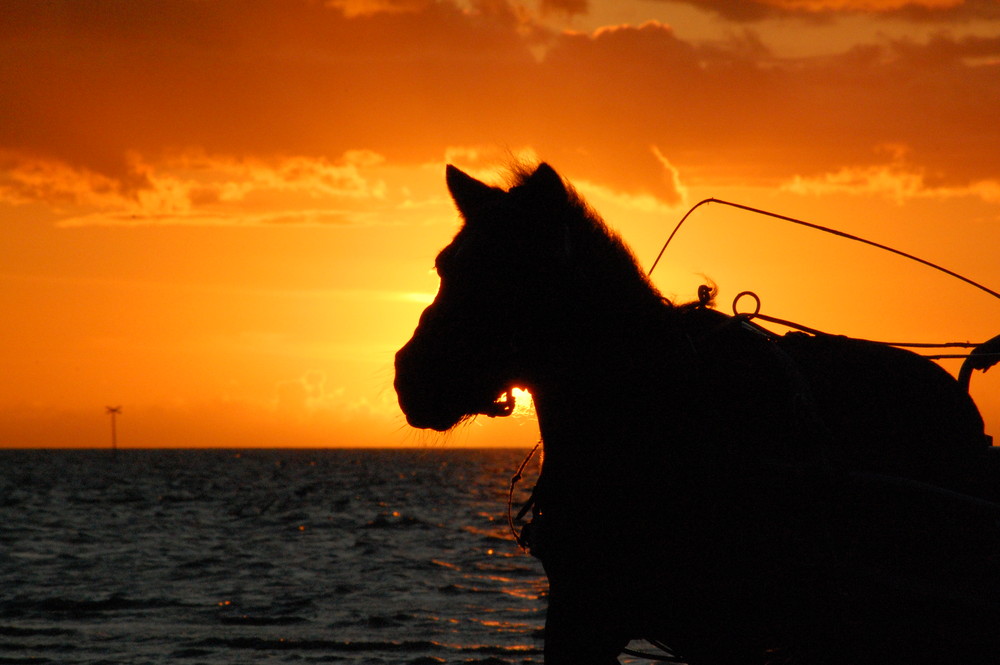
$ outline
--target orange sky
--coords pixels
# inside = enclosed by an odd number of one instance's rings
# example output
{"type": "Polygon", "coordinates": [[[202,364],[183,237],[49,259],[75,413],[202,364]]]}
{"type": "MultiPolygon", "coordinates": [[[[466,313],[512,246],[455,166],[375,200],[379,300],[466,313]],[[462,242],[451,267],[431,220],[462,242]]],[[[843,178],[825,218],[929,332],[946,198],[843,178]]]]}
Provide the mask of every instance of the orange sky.
{"type": "MultiPolygon", "coordinates": [[[[122,446],[532,445],[538,434],[531,419],[480,420],[443,438],[409,431],[394,402],[391,360],[437,288],[431,262],[458,224],[443,183],[445,162],[487,178],[513,156],[545,159],[570,180],[648,264],[687,207],[711,195],[807,219],[913,252],[1000,290],[1000,3],[995,0],[330,0],[6,0],[0,25],[0,313],[0,446],[108,446],[111,434],[104,405],[124,405],[117,429],[122,446]]],[[[907,341],[981,341],[1000,333],[1000,302],[951,279],[861,246],[713,206],[693,215],[653,275],[665,293],[689,300],[705,274],[720,285],[723,309],[740,290],[757,290],[767,312],[833,332],[907,341]]],[[[973,390],[994,436],[1000,436],[1000,370],[973,378],[973,390]]]]}

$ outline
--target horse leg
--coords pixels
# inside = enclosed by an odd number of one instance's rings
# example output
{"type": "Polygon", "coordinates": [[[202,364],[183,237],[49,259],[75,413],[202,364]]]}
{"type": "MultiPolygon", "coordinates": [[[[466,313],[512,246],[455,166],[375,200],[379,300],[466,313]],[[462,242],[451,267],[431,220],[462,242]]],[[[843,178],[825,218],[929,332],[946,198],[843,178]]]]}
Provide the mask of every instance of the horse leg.
{"type": "MultiPolygon", "coordinates": [[[[550,588],[545,628],[544,661],[547,665],[618,665],[618,656],[629,641],[626,630],[614,613],[613,606],[590,586],[580,585],[559,585],[550,583],[550,588]]],[[[590,585],[600,585],[602,581],[594,580],[590,585]]]]}

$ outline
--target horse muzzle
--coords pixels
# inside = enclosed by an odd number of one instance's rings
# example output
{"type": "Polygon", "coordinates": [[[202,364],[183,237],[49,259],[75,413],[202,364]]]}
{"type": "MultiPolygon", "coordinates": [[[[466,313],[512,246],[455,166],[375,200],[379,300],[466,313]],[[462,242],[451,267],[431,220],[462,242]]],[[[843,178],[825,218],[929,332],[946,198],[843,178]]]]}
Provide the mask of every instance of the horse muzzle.
{"type": "Polygon", "coordinates": [[[423,429],[431,429],[442,432],[449,430],[466,418],[477,415],[485,415],[491,417],[505,417],[512,414],[516,401],[511,391],[501,387],[494,389],[470,387],[456,377],[451,379],[416,362],[407,344],[396,354],[394,386],[399,404],[410,426],[423,429]]]}
{"type": "Polygon", "coordinates": [[[455,389],[448,389],[448,382],[442,382],[436,371],[425,363],[419,362],[410,342],[398,351],[395,358],[395,374],[394,385],[399,405],[410,426],[421,429],[430,429],[443,432],[452,428],[462,420],[467,414],[453,394],[455,389]]]}

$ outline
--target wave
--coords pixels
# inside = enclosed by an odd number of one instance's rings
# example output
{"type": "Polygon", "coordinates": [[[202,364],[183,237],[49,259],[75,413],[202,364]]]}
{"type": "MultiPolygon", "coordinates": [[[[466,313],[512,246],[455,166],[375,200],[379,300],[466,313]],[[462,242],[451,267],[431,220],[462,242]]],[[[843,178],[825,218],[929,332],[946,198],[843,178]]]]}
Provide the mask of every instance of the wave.
{"type": "Polygon", "coordinates": [[[471,645],[451,644],[427,640],[395,641],[346,641],[315,639],[299,639],[244,637],[235,638],[208,638],[192,643],[190,647],[198,649],[216,649],[220,648],[257,651],[284,651],[288,650],[301,651],[358,652],[370,653],[374,652],[415,653],[431,651],[455,654],[472,654],[502,656],[529,654],[540,654],[541,650],[531,645],[500,646],[496,645],[471,645]]]}
{"type": "Polygon", "coordinates": [[[544,578],[539,562],[519,552],[502,527],[509,476],[524,452],[330,450],[245,452],[236,457],[232,451],[120,451],[118,457],[55,451],[0,454],[0,497],[16,497],[17,510],[4,510],[4,565],[0,567],[0,664],[98,665],[116,663],[158,663],[238,665],[248,662],[338,662],[344,665],[470,663],[488,665],[540,663],[544,578]]]}
{"type": "Polygon", "coordinates": [[[149,599],[140,599],[130,598],[122,594],[114,594],[101,598],[77,598],[58,596],[39,598],[20,596],[0,602],[0,617],[15,618],[46,616],[47,618],[82,619],[97,615],[113,612],[185,607],[184,603],[161,598],[149,599]]]}

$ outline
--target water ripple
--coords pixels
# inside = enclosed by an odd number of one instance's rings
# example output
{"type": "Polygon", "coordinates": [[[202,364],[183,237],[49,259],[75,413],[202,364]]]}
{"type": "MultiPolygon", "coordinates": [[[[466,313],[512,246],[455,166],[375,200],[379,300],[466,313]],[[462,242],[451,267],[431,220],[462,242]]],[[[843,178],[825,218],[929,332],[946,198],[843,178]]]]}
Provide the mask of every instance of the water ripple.
{"type": "Polygon", "coordinates": [[[504,528],[505,487],[523,451],[230,451],[120,451],[116,459],[102,451],[0,451],[0,663],[72,665],[178,663],[224,665],[297,662],[431,665],[448,662],[492,664],[540,663],[545,582],[540,566],[508,541],[504,528]]]}

